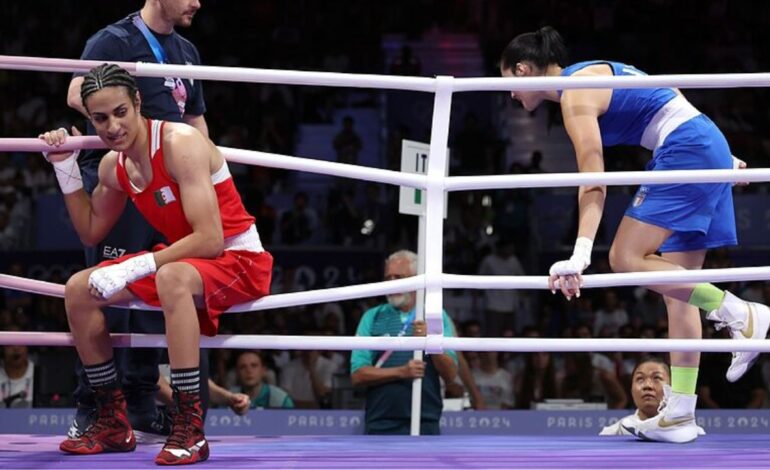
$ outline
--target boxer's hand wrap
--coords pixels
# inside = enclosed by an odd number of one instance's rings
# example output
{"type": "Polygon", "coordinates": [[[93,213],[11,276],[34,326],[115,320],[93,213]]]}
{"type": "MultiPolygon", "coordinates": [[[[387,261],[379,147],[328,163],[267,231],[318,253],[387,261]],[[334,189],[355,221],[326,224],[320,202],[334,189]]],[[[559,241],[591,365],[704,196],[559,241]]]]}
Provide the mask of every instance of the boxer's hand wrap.
{"type": "Polygon", "coordinates": [[[96,289],[101,296],[105,299],[109,299],[118,292],[124,289],[126,285],[156,272],[156,265],[152,253],[149,253],[131,258],[118,264],[108,266],[96,269],[89,275],[89,287],[96,289]]]}
{"type": "MultiPolygon", "coordinates": [[[[51,152],[42,152],[45,159],[51,163],[54,168],[56,177],[63,194],[71,194],[83,188],[82,178],[77,160],[80,150],[73,151],[65,160],[51,162],[49,158],[49,153],[59,153],[52,150],[51,152]]],[[[63,132],[65,136],[69,136],[68,132],[64,127],[56,130],[63,132]]]]}
{"type": "Polygon", "coordinates": [[[593,241],[585,237],[579,237],[576,241],[572,256],[567,260],[555,262],[549,270],[549,275],[554,276],[579,275],[590,265],[593,241]]]}

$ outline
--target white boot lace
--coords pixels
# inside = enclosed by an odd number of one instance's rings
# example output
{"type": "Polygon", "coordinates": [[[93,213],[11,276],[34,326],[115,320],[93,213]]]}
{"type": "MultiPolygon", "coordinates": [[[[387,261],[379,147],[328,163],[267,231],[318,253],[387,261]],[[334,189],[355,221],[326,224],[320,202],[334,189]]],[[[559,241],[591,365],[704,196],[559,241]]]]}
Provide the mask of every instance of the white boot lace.
{"type": "Polygon", "coordinates": [[[714,324],[715,330],[720,331],[725,328],[729,328],[733,331],[737,330],[740,331],[746,328],[746,323],[742,320],[734,320],[729,322],[725,321],[716,321],[714,324]]]}

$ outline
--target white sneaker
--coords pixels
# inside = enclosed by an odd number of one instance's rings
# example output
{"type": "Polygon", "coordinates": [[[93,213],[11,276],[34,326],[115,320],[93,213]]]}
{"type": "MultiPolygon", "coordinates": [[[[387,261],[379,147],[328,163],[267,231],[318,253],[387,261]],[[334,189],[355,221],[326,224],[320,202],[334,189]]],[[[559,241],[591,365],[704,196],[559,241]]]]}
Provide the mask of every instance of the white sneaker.
{"type": "Polygon", "coordinates": [[[621,427],[641,440],[676,443],[685,443],[693,441],[699,436],[700,430],[695,421],[694,412],[697,399],[697,395],[673,393],[669,385],[664,385],[664,397],[659,406],[657,415],[651,418],[642,421],[626,418],[621,421],[621,427]]]}
{"type": "MultiPolygon", "coordinates": [[[[725,327],[729,327],[732,339],[765,339],[770,325],[770,308],[762,304],[745,301],[726,291],[721,307],[707,314],[706,319],[717,322],[715,327],[718,331],[725,327]]],[[[734,382],[741,378],[759,357],[760,352],[735,352],[730,366],[727,371],[726,375],[727,381],[734,382]]]]}

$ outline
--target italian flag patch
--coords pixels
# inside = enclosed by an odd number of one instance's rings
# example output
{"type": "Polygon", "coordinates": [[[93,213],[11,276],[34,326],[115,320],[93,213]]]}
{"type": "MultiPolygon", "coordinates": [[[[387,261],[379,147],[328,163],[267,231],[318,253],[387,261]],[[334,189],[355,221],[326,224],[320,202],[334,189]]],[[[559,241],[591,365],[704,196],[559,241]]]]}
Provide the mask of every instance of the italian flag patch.
{"type": "Polygon", "coordinates": [[[176,199],[170,187],[169,186],[165,186],[154,192],[154,196],[157,203],[159,207],[163,207],[177,200],[176,199]]]}

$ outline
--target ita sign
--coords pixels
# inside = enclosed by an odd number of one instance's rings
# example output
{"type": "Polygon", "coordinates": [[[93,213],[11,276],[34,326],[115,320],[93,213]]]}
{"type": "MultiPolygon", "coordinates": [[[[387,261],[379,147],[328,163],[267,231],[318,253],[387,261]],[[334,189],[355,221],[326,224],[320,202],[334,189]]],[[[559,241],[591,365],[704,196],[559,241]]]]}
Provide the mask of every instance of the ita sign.
{"type": "MultiPolygon", "coordinates": [[[[428,165],[429,151],[429,144],[407,140],[402,140],[401,167],[401,171],[409,173],[426,174],[428,165]]],[[[401,186],[399,193],[399,213],[421,216],[424,215],[425,207],[425,190],[401,186]]],[[[447,207],[447,200],[445,197],[444,202],[444,216],[446,219],[447,207]]],[[[447,163],[445,171],[445,177],[448,173],[449,154],[447,154],[447,163]]]]}

